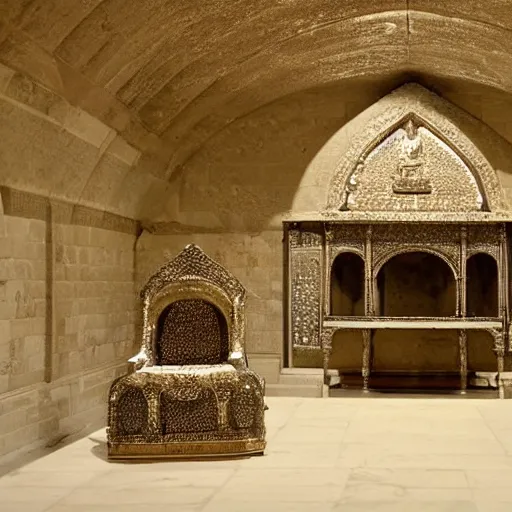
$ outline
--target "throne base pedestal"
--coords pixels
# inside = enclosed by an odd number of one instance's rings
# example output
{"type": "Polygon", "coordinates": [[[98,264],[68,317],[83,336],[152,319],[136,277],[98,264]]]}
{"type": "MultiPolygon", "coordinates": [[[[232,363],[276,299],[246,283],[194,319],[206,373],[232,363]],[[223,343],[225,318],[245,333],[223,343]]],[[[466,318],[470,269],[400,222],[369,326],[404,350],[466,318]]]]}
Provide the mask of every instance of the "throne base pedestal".
{"type": "Polygon", "coordinates": [[[224,458],[231,458],[254,455],[263,455],[266,446],[266,442],[259,439],[245,439],[247,440],[225,441],[218,441],[176,442],[156,444],[152,443],[137,444],[133,443],[119,444],[117,443],[108,445],[108,458],[111,460],[144,459],[169,459],[190,460],[224,458]]]}

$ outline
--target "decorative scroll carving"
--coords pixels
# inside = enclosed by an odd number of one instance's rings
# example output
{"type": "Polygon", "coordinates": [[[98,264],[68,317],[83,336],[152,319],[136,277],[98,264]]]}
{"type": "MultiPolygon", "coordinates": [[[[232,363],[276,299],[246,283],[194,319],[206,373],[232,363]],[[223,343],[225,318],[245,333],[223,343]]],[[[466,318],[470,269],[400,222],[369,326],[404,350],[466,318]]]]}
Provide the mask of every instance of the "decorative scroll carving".
{"type": "Polygon", "coordinates": [[[455,280],[459,278],[459,262],[457,257],[458,247],[452,247],[449,248],[445,247],[434,249],[427,246],[417,245],[406,245],[402,248],[389,246],[376,244],[374,248],[374,276],[375,278],[383,265],[392,258],[397,255],[409,252],[426,252],[437,256],[447,263],[454,275],[455,280]]]}
{"type": "Polygon", "coordinates": [[[328,241],[334,247],[340,246],[341,247],[349,247],[362,254],[364,249],[365,226],[356,224],[335,224],[333,225],[326,225],[326,233],[328,233],[328,241]]]}
{"type": "Polygon", "coordinates": [[[361,156],[353,172],[348,179],[344,190],[345,204],[341,209],[372,211],[481,211],[483,202],[483,197],[477,180],[469,168],[454,151],[417,118],[409,116],[400,127],[390,133],[380,142],[380,137],[372,149],[361,156]]]}
{"type": "Polygon", "coordinates": [[[157,320],[164,308],[174,301],[192,299],[207,300],[219,309],[224,315],[228,323],[230,346],[230,353],[239,353],[245,334],[245,325],[244,320],[246,292],[240,282],[223,267],[211,259],[196,245],[190,244],[172,260],[157,271],[148,281],[141,293],[143,301],[143,340],[141,352],[130,361],[136,363],[136,368],[151,366],[156,363],[154,349],[157,320]]]}
{"type": "MultiPolygon", "coordinates": [[[[329,288],[331,280],[331,274],[333,263],[337,256],[343,253],[355,253],[364,260],[365,241],[364,243],[365,230],[364,226],[358,225],[340,225],[338,224],[332,225],[326,224],[326,237],[328,244],[327,259],[326,263],[327,267],[326,272],[326,290],[329,288]]],[[[329,310],[329,294],[325,293],[325,309],[329,310]]]]}
{"type": "Polygon", "coordinates": [[[499,250],[501,235],[499,225],[487,224],[483,225],[468,226],[468,249],[467,253],[469,257],[475,254],[482,253],[488,254],[497,260],[499,257],[499,250]]]}
{"type": "MultiPolygon", "coordinates": [[[[136,389],[148,396],[153,395],[157,397],[158,407],[149,411],[149,416],[155,415],[159,419],[157,433],[147,428],[147,423],[142,432],[133,430],[132,434],[127,438],[125,431],[119,429],[118,425],[124,425],[125,419],[133,416],[127,412],[139,407],[136,401],[126,402],[126,410],[110,406],[108,439],[116,453],[116,445],[123,444],[145,445],[154,443],[207,442],[254,440],[260,439],[260,446],[265,432],[263,413],[263,395],[259,381],[252,372],[223,371],[222,367],[213,368],[207,373],[204,368],[191,366],[187,372],[179,373],[179,366],[173,373],[161,373],[145,371],[126,376],[112,385],[110,401],[118,405],[117,395],[124,396],[124,389],[136,389]],[[227,426],[227,431],[220,432],[221,417],[217,405],[219,401],[218,390],[226,392],[227,409],[233,418],[227,426]],[[247,424],[247,411],[239,407],[240,401],[239,390],[246,394],[250,392],[254,406],[252,426],[239,428],[238,424],[247,424]],[[190,422],[190,416],[213,415],[209,417],[190,422]],[[243,416],[238,417],[239,410],[243,416]],[[198,428],[194,428],[198,421],[198,428]]],[[[215,453],[215,445],[211,445],[211,451],[215,453]]],[[[137,448],[133,448],[133,455],[137,454],[137,448]]]]}
{"type": "Polygon", "coordinates": [[[364,259],[364,255],[363,251],[359,249],[355,249],[354,247],[341,245],[337,245],[335,246],[329,247],[329,256],[328,260],[329,264],[328,275],[328,281],[330,278],[330,272],[332,268],[333,263],[337,256],[344,253],[353,253],[359,256],[364,259]]]}
{"type": "Polygon", "coordinates": [[[290,246],[294,248],[318,247],[322,245],[322,236],[320,233],[304,231],[296,230],[290,230],[289,234],[290,240],[290,246]]]}
{"type": "Polygon", "coordinates": [[[373,264],[375,275],[383,264],[393,256],[406,252],[429,252],[438,256],[446,262],[452,269],[456,277],[458,277],[460,265],[460,230],[457,226],[447,225],[429,225],[427,229],[424,225],[416,224],[386,224],[374,226],[372,238],[373,264]]]}
{"type": "Polygon", "coordinates": [[[320,260],[320,253],[316,251],[293,251],[291,257],[291,291],[292,309],[291,313],[292,319],[292,340],[293,346],[299,346],[320,347],[320,339],[319,335],[320,327],[320,290],[322,282],[320,260]]]}
{"type": "Polygon", "coordinates": [[[499,247],[491,244],[472,244],[467,251],[467,259],[477,254],[487,254],[493,258],[498,262],[499,254],[499,247]]]}
{"type": "Polygon", "coordinates": [[[225,292],[233,303],[234,299],[245,300],[245,291],[241,283],[222,266],[207,256],[197,245],[189,244],[172,260],[157,271],[148,281],[141,292],[141,297],[144,302],[151,300],[157,292],[161,291],[167,284],[179,282],[184,282],[196,279],[213,283],[225,292]]]}
{"type": "Polygon", "coordinates": [[[429,224],[427,229],[424,223],[391,223],[374,225],[372,239],[376,242],[391,244],[412,244],[416,245],[421,244],[430,244],[438,246],[447,244],[459,246],[460,240],[460,229],[458,225],[436,224],[429,224]]]}
{"type": "Polygon", "coordinates": [[[501,225],[497,224],[487,224],[472,225],[468,226],[467,230],[468,244],[472,245],[483,244],[490,245],[499,244],[501,236],[501,225]]]}

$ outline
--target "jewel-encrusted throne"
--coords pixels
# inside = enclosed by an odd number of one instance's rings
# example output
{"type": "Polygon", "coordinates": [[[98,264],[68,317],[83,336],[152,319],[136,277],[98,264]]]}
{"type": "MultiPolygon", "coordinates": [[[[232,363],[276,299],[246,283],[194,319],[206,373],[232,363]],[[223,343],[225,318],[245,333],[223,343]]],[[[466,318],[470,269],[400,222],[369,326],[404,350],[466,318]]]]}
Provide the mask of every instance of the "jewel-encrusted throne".
{"type": "Polygon", "coordinates": [[[241,283],[195,245],[188,245],[180,254],[151,277],[141,293],[143,304],[143,335],[141,352],[129,361],[135,363],[136,372],[118,379],[112,384],[109,395],[108,458],[173,458],[212,457],[249,454],[262,454],[265,448],[264,399],[264,380],[248,369],[244,349],[245,325],[245,290],[241,283]]]}

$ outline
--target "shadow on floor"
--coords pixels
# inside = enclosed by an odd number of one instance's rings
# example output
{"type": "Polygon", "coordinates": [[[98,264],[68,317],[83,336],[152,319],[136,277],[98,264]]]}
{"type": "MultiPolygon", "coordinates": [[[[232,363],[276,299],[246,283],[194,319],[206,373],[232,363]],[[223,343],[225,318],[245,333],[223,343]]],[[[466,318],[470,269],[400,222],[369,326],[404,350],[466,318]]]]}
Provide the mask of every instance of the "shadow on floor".
{"type": "Polygon", "coordinates": [[[96,438],[92,437],[89,437],[89,441],[90,440],[96,444],[91,448],[91,454],[100,459],[104,461],[109,462],[108,457],[108,453],[107,442],[103,439],[96,438]]]}
{"type": "Polygon", "coordinates": [[[5,457],[0,462],[0,477],[9,474],[14,474],[22,468],[34,462],[39,459],[56,452],[61,449],[88,436],[104,427],[104,425],[92,425],[87,428],[72,433],[68,435],[57,436],[45,445],[32,448],[25,451],[21,450],[5,457]]]}

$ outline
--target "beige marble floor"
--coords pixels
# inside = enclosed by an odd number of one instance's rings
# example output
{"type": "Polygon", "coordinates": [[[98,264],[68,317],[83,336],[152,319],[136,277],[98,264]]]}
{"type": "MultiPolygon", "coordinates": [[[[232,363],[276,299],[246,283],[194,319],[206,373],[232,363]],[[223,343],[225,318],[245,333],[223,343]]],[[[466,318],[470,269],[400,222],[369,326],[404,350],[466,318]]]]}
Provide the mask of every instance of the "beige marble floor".
{"type": "Polygon", "coordinates": [[[328,399],[268,398],[268,448],[266,456],[237,461],[136,464],[108,463],[105,459],[105,435],[103,430],[12,470],[0,478],[0,512],[127,512],[172,511],[181,512],[370,512],[508,512],[512,510],[512,401],[468,399],[418,398],[334,398],[328,399]]]}

